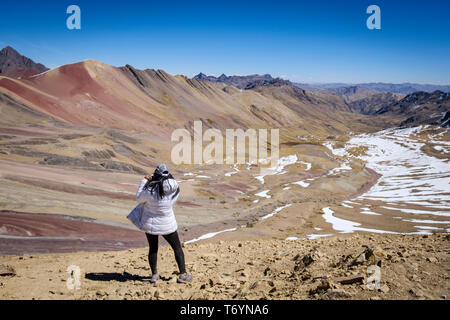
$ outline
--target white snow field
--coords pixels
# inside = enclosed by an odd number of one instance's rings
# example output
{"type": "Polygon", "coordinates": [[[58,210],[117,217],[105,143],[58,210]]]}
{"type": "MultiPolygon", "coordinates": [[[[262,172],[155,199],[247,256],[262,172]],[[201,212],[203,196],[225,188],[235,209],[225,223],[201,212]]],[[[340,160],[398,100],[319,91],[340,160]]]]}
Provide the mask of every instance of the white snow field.
{"type": "MultiPolygon", "coordinates": [[[[382,175],[378,181],[370,190],[351,201],[345,201],[340,204],[344,207],[353,208],[359,206],[360,214],[371,215],[381,215],[375,208],[382,208],[390,211],[405,222],[424,223],[437,223],[448,224],[449,221],[439,221],[439,217],[450,217],[450,160],[437,158],[426,154],[420,148],[425,145],[413,136],[426,128],[422,126],[412,128],[384,130],[373,134],[363,134],[351,138],[344,148],[334,149],[331,143],[325,144],[336,156],[353,157],[346,151],[350,148],[364,146],[368,148],[365,155],[358,157],[367,162],[367,166],[382,175]],[[431,218],[436,217],[436,220],[425,220],[407,219],[411,214],[418,215],[426,215],[431,218]],[[415,208],[409,208],[412,204],[415,208]]],[[[359,223],[338,218],[334,215],[334,211],[329,207],[322,208],[325,221],[331,223],[334,230],[344,233],[358,231],[364,231],[382,233],[393,232],[360,227],[359,223]]],[[[433,230],[443,229],[424,226],[414,226],[420,230],[412,233],[429,233],[433,230]]],[[[438,142],[432,140],[429,142],[447,145],[445,141],[438,142]]]]}

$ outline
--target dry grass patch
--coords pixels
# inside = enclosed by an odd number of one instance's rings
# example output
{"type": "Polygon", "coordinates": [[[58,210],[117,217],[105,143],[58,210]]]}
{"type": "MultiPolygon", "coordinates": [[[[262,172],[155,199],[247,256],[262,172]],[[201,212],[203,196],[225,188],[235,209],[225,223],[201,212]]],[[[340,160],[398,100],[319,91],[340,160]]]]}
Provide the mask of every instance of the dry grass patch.
{"type": "Polygon", "coordinates": [[[368,147],[366,146],[357,146],[359,147],[354,147],[347,149],[347,152],[353,156],[358,157],[362,156],[366,156],[367,155],[368,147]]]}

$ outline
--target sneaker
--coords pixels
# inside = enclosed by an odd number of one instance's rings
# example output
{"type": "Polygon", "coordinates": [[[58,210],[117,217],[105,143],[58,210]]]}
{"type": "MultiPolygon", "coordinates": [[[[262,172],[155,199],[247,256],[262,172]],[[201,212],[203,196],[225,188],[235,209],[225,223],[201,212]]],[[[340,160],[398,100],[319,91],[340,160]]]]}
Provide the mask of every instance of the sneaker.
{"type": "Polygon", "coordinates": [[[154,283],[158,281],[159,279],[160,281],[160,277],[159,274],[153,274],[150,280],[151,283],[154,283]]]}
{"type": "Polygon", "coordinates": [[[178,279],[177,280],[178,283],[184,283],[191,282],[193,279],[192,275],[190,273],[186,272],[184,273],[179,275],[178,279]]]}

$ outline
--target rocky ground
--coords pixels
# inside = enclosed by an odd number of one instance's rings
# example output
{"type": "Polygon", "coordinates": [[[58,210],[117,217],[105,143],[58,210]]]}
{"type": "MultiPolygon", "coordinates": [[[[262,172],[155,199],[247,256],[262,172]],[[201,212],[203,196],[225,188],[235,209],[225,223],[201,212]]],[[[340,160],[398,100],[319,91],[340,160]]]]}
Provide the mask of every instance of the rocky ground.
{"type": "Polygon", "coordinates": [[[450,295],[450,285],[449,234],[421,235],[378,235],[362,233],[311,240],[263,240],[204,242],[192,243],[184,246],[188,270],[194,275],[194,282],[187,284],[176,284],[177,270],[172,250],[168,247],[161,247],[159,254],[159,270],[163,279],[154,285],[149,282],[150,273],[146,248],[111,252],[51,254],[39,255],[7,256],[0,257],[0,299],[7,299],[372,299],[448,299],[450,295]],[[67,286],[70,277],[67,271],[72,264],[80,268],[80,290],[69,290],[67,286]],[[376,275],[370,270],[379,268],[373,266],[379,266],[380,275],[378,283],[367,282],[376,275]]]}

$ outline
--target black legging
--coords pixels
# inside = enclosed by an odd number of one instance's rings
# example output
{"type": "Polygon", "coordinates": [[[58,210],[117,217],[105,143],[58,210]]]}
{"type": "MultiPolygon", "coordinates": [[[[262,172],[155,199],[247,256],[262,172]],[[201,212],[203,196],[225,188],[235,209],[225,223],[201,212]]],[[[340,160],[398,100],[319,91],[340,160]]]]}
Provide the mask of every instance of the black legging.
{"type": "MultiPolygon", "coordinates": [[[[186,272],[185,267],[185,260],[184,255],[178,235],[177,231],[167,235],[163,235],[164,239],[168,242],[174,251],[175,257],[180,273],[181,274],[186,272]]],[[[153,235],[146,233],[147,238],[149,245],[149,253],[148,257],[151,270],[152,270],[152,274],[157,274],[157,264],[158,242],[158,235],[153,235]]]]}

